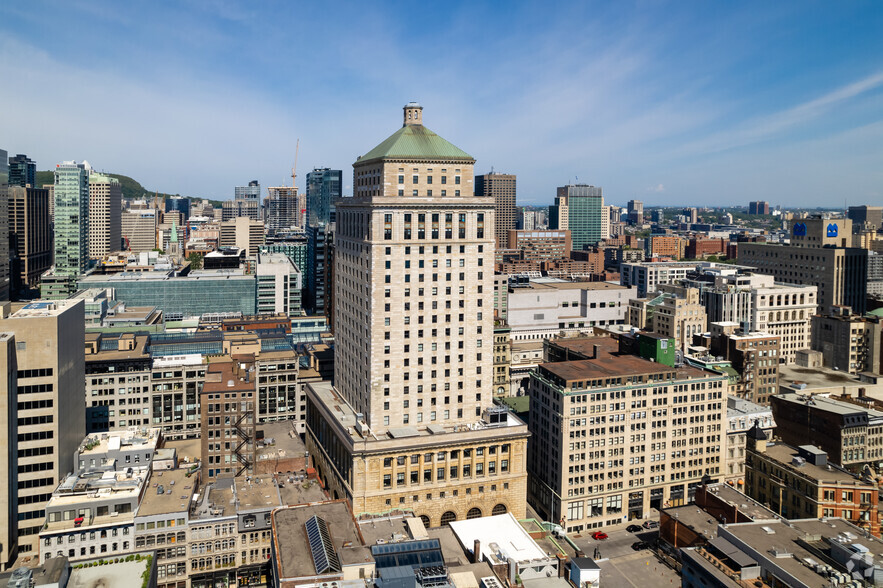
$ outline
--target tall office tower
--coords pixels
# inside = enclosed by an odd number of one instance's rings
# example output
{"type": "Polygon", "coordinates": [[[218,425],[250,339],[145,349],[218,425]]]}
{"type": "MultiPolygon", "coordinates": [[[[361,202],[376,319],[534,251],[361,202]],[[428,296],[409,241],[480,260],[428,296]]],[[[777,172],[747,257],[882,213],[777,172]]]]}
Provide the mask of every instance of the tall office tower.
{"type": "Polygon", "coordinates": [[[0,330],[0,406],[0,437],[7,440],[7,450],[0,452],[0,570],[7,570],[17,557],[18,535],[18,523],[17,426],[17,413],[15,409],[17,401],[17,386],[16,343],[14,334],[0,330]]]}
{"type": "Polygon", "coordinates": [[[661,209],[655,209],[651,211],[651,222],[659,224],[664,222],[664,211],[661,209]]]}
{"type": "Polygon", "coordinates": [[[627,202],[628,218],[627,222],[631,224],[643,224],[644,219],[643,208],[643,201],[631,200],[627,202]]]}
{"type": "MultiPolygon", "coordinates": [[[[537,228],[537,211],[532,210],[528,210],[523,207],[518,209],[518,214],[517,229],[526,230],[533,230],[537,228]]],[[[505,247],[501,243],[498,248],[505,247]]]]}
{"type": "Polygon", "coordinates": [[[328,225],[308,226],[306,230],[307,236],[307,250],[304,285],[304,305],[310,315],[328,315],[328,296],[331,283],[329,279],[331,245],[333,241],[333,225],[328,225]]]}
{"type": "Polygon", "coordinates": [[[758,272],[773,275],[776,281],[794,284],[815,285],[818,289],[818,302],[821,312],[826,313],[836,305],[852,307],[859,314],[865,313],[868,282],[868,250],[852,247],[852,221],[848,219],[805,218],[792,220],[791,229],[791,243],[787,245],[756,243],[738,243],[738,260],[740,264],[757,268],[758,272]]]}
{"type": "Polygon", "coordinates": [[[0,303],[10,300],[10,267],[8,201],[9,166],[7,160],[7,152],[4,150],[0,150],[0,303]]]}
{"type": "Polygon", "coordinates": [[[24,288],[34,288],[38,285],[41,275],[50,268],[52,260],[52,237],[48,206],[49,198],[49,191],[43,188],[12,186],[9,190],[8,204],[9,210],[9,226],[13,265],[11,279],[14,291],[24,288]]]}
{"type": "Polygon", "coordinates": [[[98,258],[121,249],[121,230],[122,196],[120,182],[115,178],[92,171],[89,176],[89,257],[98,258]]]}
{"type": "Polygon", "coordinates": [[[296,186],[281,186],[279,187],[268,187],[268,197],[266,201],[266,212],[267,226],[271,235],[279,231],[302,226],[298,190],[296,186]]]}
{"type": "Polygon", "coordinates": [[[604,207],[601,187],[597,187],[583,184],[576,184],[557,188],[556,205],[549,209],[557,224],[553,228],[571,230],[572,244],[574,250],[583,250],[585,246],[597,244],[602,238],[602,231],[603,223],[602,216],[604,207]]]}
{"type": "Polygon", "coordinates": [[[234,189],[234,200],[259,201],[261,190],[259,182],[256,180],[251,180],[247,186],[236,186],[234,189]]]}
{"type": "Polygon", "coordinates": [[[37,535],[44,522],[44,506],[62,477],[73,470],[73,455],[85,434],[85,413],[83,399],[83,387],[85,379],[85,317],[83,300],[39,302],[30,303],[0,322],[0,331],[14,337],[14,353],[7,353],[3,370],[8,375],[15,375],[16,404],[6,405],[6,411],[16,410],[16,436],[8,436],[9,446],[6,453],[17,456],[17,490],[14,495],[17,505],[19,553],[37,555],[37,535]]]}
{"type": "Polygon", "coordinates": [[[165,213],[176,211],[180,213],[182,218],[182,224],[186,223],[191,214],[191,202],[189,198],[181,197],[172,197],[165,200],[165,213]]]}
{"type": "Polygon", "coordinates": [[[259,200],[238,199],[231,201],[222,201],[221,220],[226,221],[241,217],[245,217],[257,221],[261,221],[261,209],[259,200]]]}
{"type": "Polygon", "coordinates": [[[601,240],[608,239],[610,236],[610,210],[614,207],[607,205],[602,206],[601,219],[601,240]]]}
{"type": "Polygon", "coordinates": [[[858,233],[865,229],[874,231],[883,229],[883,207],[862,205],[863,206],[849,206],[847,213],[847,217],[853,222],[853,232],[858,233]]]}
{"type": "Polygon", "coordinates": [[[350,499],[355,513],[380,512],[406,504],[428,525],[437,526],[457,519],[512,512],[517,518],[525,513],[527,427],[507,412],[499,412],[493,405],[493,378],[494,208],[493,199],[473,196],[473,158],[422,125],[422,106],[412,102],[404,107],[404,126],[354,163],[354,197],[338,201],[335,240],[335,340],[334,389],[325,383],[308,386],[307,442],[333,495],[350,499]]]}
{"type": "Polygon", "coordinates": [[[219,247],[238,247],[245,250],[248,256],[252,256],[257,254],[260,246],[264,244],[264,226],[261,222],[245,217],[238,217],[231,220],[222,222],[220,227],[219,242],[219,247]]]}
{"type": "Polygon", "coordinates": [[[316,168],[307,174],[306,187],[307,215],[307,224],[311,227],[326,225],[331,222],[336,200],[341,198],[342,170],[332,170],[328,168],[316,168]]]}
{"type": "Polygon", "coordinates": [[[57,165],[55,173],[55,196],[54,252],[55,274],[59,276],[66,276],[75,279],[87,270],[89,262],[89,168],[87,163],[78,163],[74,161],[67,161],[57,165]]]}
{"type": "Polygon", "coordinates": [[[516,175],[492,172],[487,174],[475,176],[475,197],[490,197],[494,199],[495,213],[495,225],[494,229],[497,249],[505,248],[508,238],[508,231],[516,228],[517,215],[516,206],[516,175]]]}
{"type": "Polygon", "coordinates": [[[149,251],[157,247],[157,211],[153,209],[145,209],[143,210],[130,210],[121,214],[121,227],[122,245],[125,250],[134,252],[149,251]]]}
{"type": "Polygon", "coordinates": [[[770,215],[770,207],[768,202],[764,201],[753,201],[749,203],[749,208],[748,215],[770,215]]]}
{"type": "Polygon", "coordinates": [[[24,154],[18,154],[14,157],[9,157],[8,161],[9,167],[9,185],[13,186],[28,187],[26,186],[36,187],[36,164],[24,154]]]}

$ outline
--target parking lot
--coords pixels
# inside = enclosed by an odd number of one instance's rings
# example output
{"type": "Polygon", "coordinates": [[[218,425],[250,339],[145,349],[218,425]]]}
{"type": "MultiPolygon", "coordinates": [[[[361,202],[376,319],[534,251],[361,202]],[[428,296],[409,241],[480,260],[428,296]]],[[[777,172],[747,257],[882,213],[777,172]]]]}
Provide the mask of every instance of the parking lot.
{"type": "Polygon", "coordinates": [[[658,534],[657,530],[643,530],[637,533],[630,533],[623,529],[605,531],[609,537],[604,540],[593,540],[590,533],[569,536],[588,557],[594,557],[596,548],[600,551],[599,556],[596,560],[601,568],[601,586],[632,586],[638,588],[647,588],[651,586],[680,586],[681,580],[677,573],[658,559],[653,552],[648,549],[634,551],[631,546],[640,540],[650,544],[655,543],[658,534]]]}

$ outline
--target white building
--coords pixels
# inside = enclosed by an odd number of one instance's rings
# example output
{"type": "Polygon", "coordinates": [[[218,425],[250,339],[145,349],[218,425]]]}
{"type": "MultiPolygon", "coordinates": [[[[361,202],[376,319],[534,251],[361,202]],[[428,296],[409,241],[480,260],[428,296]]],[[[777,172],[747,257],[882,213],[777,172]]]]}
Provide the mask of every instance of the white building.
{"type": "Polygon", "coordinates": [[[256,309],[259,314],[285,314],[289,316],[303,316],[301,297],[302,285],[302,275],[291,259],[282,253],[259,253],[257,267],[257,294],[256,309]]]}
{"type": "Polygon", "coordinates": [[[727,400],[727,440],[725,456],[724,478],[727,483],[740,489],[744,490],[746,434],[756,424],[771,438],[771,434],[776,425],[773,416],[771,406],[763,406],[729,394],[727,400]]]}
{"type": "Polygon", "coordinates": [[[511,328],[511,338],[513,342],[544,339],[562,333],[591,332],[593,327],[625,324],[627,317],[629,300],[638,296],[635,287],[626,287],[608,282],[571,282],[555,278],[538,278],[530,281],[526,286],[509,288],[507,320],[511,328]]]}
{"type": "Polygon", "coordinates": [[[700,273],[718,275],[735,275],[740,272],[752,268],[728,264],[721,264],[713,262],[637,262],[633,263],[621,263],[621,271],[620,283],[625,286],[636,286],[639,297],[644,297],[657,291],[657,285],[662,284],[673,284],[687,278],[689,274],[700,273]]]}

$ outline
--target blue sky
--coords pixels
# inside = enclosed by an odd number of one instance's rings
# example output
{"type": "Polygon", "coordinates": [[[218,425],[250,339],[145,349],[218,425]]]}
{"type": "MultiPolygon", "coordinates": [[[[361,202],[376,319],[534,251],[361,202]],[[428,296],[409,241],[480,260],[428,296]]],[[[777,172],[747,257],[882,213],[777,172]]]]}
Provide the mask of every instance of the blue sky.
{"type": "Polygon", "coordinates": [[[622,204],[634,197],[650,205],[734,205],[761,198],[785,206],[830,206],[883,203],[883,2],[626,2],[514,3],[448,2],[354,3],[193,1],[187,2],[30,2],[0,3],[0,77],[4,86],[0,131],[0,148],[32,156],[43,170],[64,159],[87,159],[97,168],[131,175],[150,189],[194,196],[232,199],[233,187],[257,178],[264,186],[288,183],[299,137],[298,185],[313,166],[343,168],[349,193],[352,162],[401,126],[401,107],[411,99],[423,103],[426,125],[477,158],[477,174],[493,169],[517,174],[519,204],[551,203],[557,186],[576,180],[602,186],[607,202],[622,204]]]}

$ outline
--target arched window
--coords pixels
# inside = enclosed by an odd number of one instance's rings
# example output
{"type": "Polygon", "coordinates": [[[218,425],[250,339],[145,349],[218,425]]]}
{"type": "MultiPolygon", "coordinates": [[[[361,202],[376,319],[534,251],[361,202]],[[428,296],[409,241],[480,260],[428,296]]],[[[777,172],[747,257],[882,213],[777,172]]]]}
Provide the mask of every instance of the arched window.
{"type": "Polygon", "coordinates": [[[430,518],[426,515],[420,515],[419,517],[421,520],[425,528],[429,528],[431,524],[430,518]]]}
{"type": "Polygon", "coordinates": [[[492,515],[497,515],[506,514],[507,512],[507,507],[503,504],[498,504],[493,507],[492,511],[492,515]]]}
{"type": "Polygon", "coordinates": [[[471,519],[479,518],[483,515],[480,509],[476,507],[472,507],[468,512],[466,517],[468,521],[468,519],[471,519]]]}
{"type": "Polygon", "coordinates": [[[446,511],[441,517],[440,522],[441,526],[445,526],[450,524],[452,522],[456,521],[456,514],[450,511],[446,511]]]}

